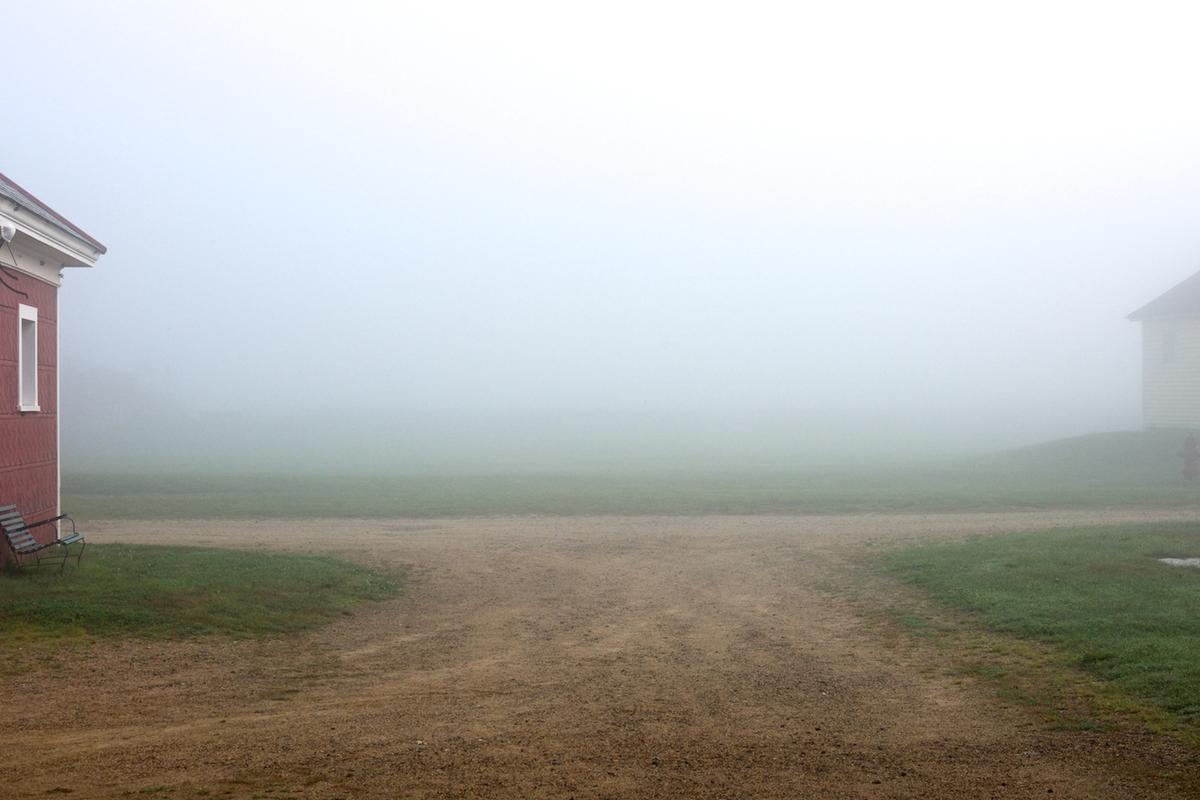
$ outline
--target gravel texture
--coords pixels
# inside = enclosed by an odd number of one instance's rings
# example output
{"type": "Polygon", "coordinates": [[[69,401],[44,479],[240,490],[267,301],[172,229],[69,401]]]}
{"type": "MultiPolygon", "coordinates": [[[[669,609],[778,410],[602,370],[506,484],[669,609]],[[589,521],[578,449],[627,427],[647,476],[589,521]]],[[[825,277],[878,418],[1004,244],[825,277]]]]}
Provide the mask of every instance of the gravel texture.
{"type": "Polygon", "coordinates": [[[1164,737],[1132,732],[1048,731],[1027,708],[1004,705],[983,685],[946,674],[933,645],[890,645],[852,603],[826,589],[829,570],[848,551],[865,543],[1172,517],[1130,512],[1036,513],[936,516],[581,518],[100,523],[90,526],[89,541],[188,544],[334,552],[376,567],[410,567],[407,592],[310,634],[255,641],[109,642],[7,655],[21,669],[0,680],[0,756],[7,770],[0,796],[419,798],[1158,798],[1184,796],[1180,785],[1160,776],[1199,767],[1194,752],[1164,737]]]}

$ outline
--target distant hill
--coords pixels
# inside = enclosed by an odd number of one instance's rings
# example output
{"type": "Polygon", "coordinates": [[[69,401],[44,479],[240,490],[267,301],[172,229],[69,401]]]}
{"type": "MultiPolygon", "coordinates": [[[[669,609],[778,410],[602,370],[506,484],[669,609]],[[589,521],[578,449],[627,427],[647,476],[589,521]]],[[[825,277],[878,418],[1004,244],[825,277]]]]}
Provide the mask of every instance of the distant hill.
{"type": "Polygon", "coordinates": [[[1155,429],[1142,431],[1124,431],[1092,434],[1053,441],[1003,452],[977,461],[977,468],[1020,479],[1066,482],[1097,482],[1127,484],[1151,484],[1178,483],[1181,479],[1182,462],[1177,453],[1189,431],[1173,429],[1155,429]]]}

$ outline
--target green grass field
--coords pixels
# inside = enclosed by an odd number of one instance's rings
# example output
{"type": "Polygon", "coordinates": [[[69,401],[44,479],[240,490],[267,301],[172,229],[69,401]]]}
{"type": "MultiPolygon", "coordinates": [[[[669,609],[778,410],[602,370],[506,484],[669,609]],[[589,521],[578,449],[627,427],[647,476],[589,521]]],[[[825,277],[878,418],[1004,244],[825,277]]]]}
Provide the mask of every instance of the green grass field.
{"type": "Polygon", "coordinates": [[[505,515],[843,513],[985,511],[1023,509],[1131,507],[1200,507],[1200,487],[1183,483],[1176,454],[1182,434],[1176,430],[1103,434],[1072,439],[983,458],[949,462],[875,466],[692,468],[669,467],[470,475],[226,475],[170,473],[138,474],[65,474],[63,507],[79,518],[90,519],[225,518],[446,517],[505,515]]]}
{"type": "Polygon", "coordinates": [[[88,545],[80,568],[71,563],[65,574],[29,570],[0,578],[0,643],[90,636],[160,638],[218,634],[239,637],[289,633],[326,623],[362,602],[386,598],[399,591],[401,579],[328,557],[201,548],[116,544],[88,545]]]}
{"type": "Polygon", "coordinates": [[[927,545],[886,552],[880,556],[887,572],[921,588],[940,604],[968,614],[977,624],[1002,634],[1041,642],[1063,656],[1066,663],[1110,683],[1126,695],[1163,711],[1194,730],[1200,730],[1200,569],[1173,567],[1157,562],[1158,557],[1200,557],[1200,525],[1192,523],[1064,530],[973,538],[962,542],[927,545]]]}
{"type": "Polygon", "coordinates": [[[908,474],[839,476],[828,474],[743,473],[724,475],[553,475],[373,478],[327,477],[170,475],[70,476],[65,483],[63,506],[79,519],[421,517],[425,518],[512,515],[661,514],[668,515],[1000,511],[1016,509],[1123,507],[1163,508],[1199,506],[1196,490],[1171,487],[1006,485],[990,482],[964,483],[908,474]]]}
{"type": "Polygon", "coordinates": [[[988,474],[954,473],[915,469],[910,470],[702,473],[653,472],[471,476],[347,477],[343,476],[69,475],[64,478],[63,508],[79,519],[442,517],[518,515],[660,514],[669,515],[734,514],[801,514],[982,511],[1069,508],[1200,508],[1200,488],[1169,483],[1156,485],[1005,477],[988,474]]]}

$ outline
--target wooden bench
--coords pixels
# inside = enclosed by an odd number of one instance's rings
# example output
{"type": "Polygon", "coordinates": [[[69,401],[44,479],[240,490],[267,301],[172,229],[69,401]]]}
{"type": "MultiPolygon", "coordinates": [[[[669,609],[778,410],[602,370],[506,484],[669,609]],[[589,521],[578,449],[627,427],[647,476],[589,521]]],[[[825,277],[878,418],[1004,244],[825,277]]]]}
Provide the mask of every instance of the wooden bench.
{"type": "Polygon", "coordinates": [[[16,557],[16,562],[19,568],[24,568],[26,558],[33,557],[35,566],[59,565],[61,574],[69,557],[69,546],[76,543],[81,544],[77,556],[77,565],[81,562],[82,554],[86,544],[84,536],[76,531],[74,521],[66,514],[31,524],[26,523],[15,505],[0,506],[0,525],[11,549],[16,557]],[[39,543],[29,531],[44,525],[55,525],[56,537],[52,542],[39,543]],[[69,521],[72,529],[71,535],[61,537],[61,526],[57,524],[63,520],[69,521]]]}

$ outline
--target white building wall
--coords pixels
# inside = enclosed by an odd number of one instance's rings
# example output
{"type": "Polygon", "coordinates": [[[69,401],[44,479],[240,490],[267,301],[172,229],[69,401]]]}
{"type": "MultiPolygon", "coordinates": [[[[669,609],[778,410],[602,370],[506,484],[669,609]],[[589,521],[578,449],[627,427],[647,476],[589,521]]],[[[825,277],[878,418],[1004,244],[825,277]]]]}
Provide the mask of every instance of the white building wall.
{"type": "Polygon", "coordinates": [[[1145,427],[1173,427],[1200,428],[1200,317],[1169,320],[1148,320],[1143,322],[1143,389],[1144,421],[1145,427]]]}

